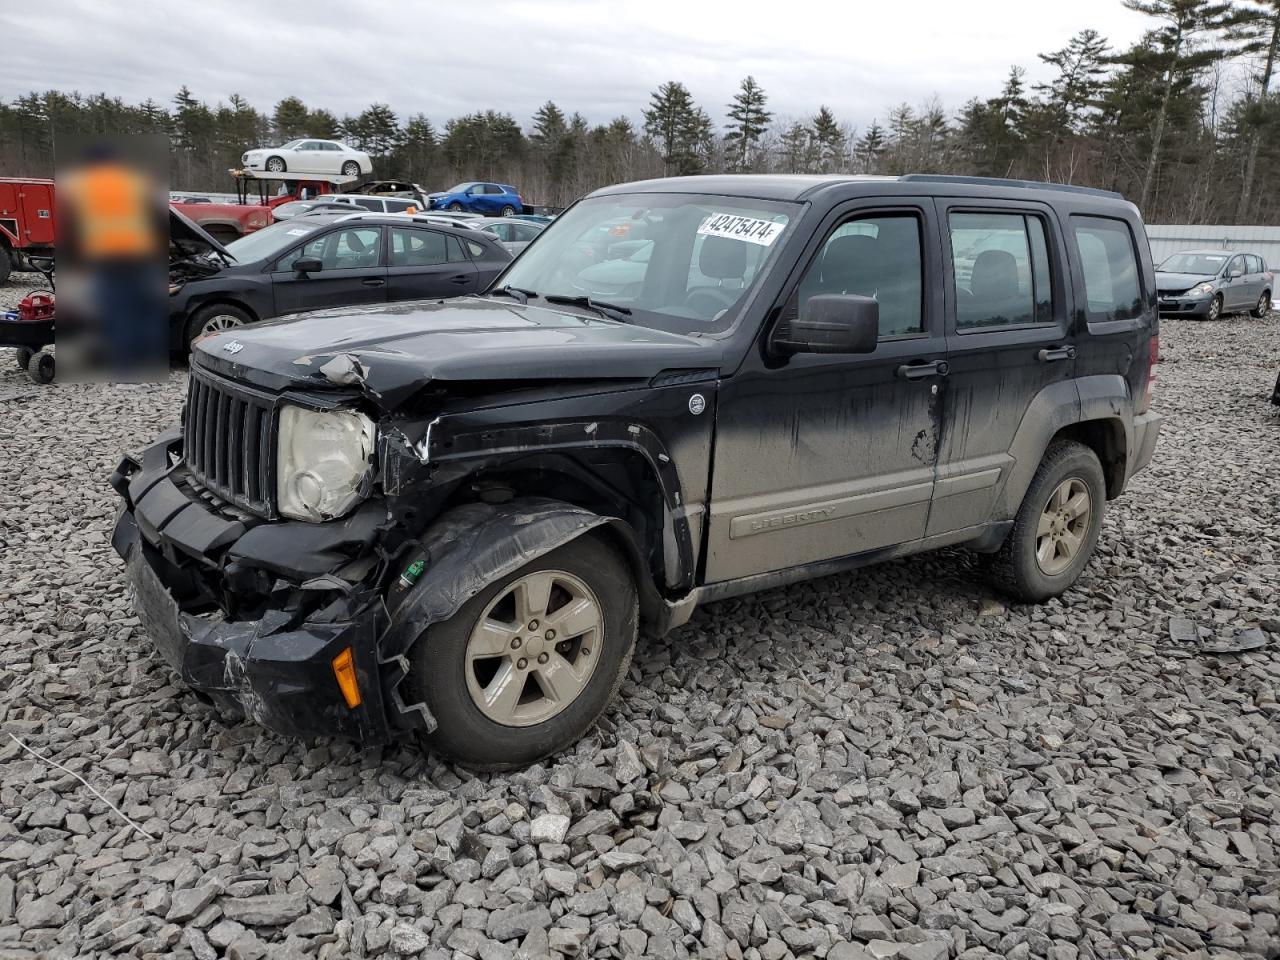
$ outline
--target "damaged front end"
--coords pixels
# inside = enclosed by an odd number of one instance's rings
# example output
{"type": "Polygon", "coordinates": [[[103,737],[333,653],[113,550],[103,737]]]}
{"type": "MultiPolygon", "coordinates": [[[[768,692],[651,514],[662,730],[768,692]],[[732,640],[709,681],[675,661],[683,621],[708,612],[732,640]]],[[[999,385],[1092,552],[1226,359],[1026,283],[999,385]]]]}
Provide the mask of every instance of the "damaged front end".
{"type": "MultiPolygon", "coordinates": [[[[202,697],[288,737],[335,735],[368,744],[385,743],[411,730],[430,732],[437,724],[425,703],[404,701],[413,648],[429,626],[449,618],[486,585],[591,529],[604,527],[638,574],[657,569],[673,593],[687,592],[693,572],[691,517],[682,505],[673,461],[648,429],[618,416],[589,421],[554,415],[566,400],[561,389],[518,408],[547,415],[537,423],[507,423],[512,408],[480,404],[463,391],[427,388],[388,413],[357,360],[331,355],[304,358],[312,376],[280,389],[230,378],[193,359],[184,423],[117,468],[111,482],[124,500],[112,542],[124,561],[141,625],[170,665],[202,697]],[[338,499],[297,494],[289,423],[294,409],[346,426],[317,434],[329,453],[350,445],[345,462],[367,460],[367,471],[327,483],[338,499]],[[589,470],[566,453],[584,448],[595,461],[589,470]]],[[[649,576],[640,575],[641,605],[659,625],[673,615],[649,576]]],[[[646,391],[647,403],[673,409],[687,402],[681,394],[646,391]]],[[[592,405],[607,415],[610,402],[596,392],[592,405]]]]}

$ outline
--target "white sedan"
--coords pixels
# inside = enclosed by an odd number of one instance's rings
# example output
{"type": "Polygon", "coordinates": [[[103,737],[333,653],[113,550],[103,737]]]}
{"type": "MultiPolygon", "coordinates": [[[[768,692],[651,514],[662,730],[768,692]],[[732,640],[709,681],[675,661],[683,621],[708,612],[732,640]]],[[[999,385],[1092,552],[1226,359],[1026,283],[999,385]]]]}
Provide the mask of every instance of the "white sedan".
{"type": "Polygon", "coordinates": [[[248,150],[242,155],[242,163],[247,170],[275,173],[296,173],[353,176],[372,173],[372,161],[367,153],[354,150],[339,142],[330,140],[296,139],[277,147],[248,150]]]}

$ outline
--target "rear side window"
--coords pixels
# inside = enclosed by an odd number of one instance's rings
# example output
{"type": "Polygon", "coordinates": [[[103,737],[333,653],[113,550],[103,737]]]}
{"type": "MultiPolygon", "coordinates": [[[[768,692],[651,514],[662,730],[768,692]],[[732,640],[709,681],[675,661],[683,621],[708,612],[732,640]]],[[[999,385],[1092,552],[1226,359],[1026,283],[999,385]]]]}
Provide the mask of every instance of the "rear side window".
{"type": "Polygon", "coordinates": [[[382,201],[371,198],[355,198],[350,202],[372,212],[383,212],[384,209],[382,201]]]}
{"type": "Polygon", "coordinates": [[[1083,278],[1090,320],[1120,320],[1136,318],[1142,314],[1142,300],[1137,260],[1130,231],[1123,221],[1108,218],[1074,215],[1071,219],[1083,278]]]}
{"type": "Polygon", "coordinates": [[[391,232],[392,244],[391,266],[431,266],[445,263],[447,258],[445,236],[434,231],[414,229],[392,228],[391,232]]]}
{"type": "Polygon", "coordinates": [[[957,300],[957,329],[966,330],[997,326],[1024,325],[1052,321],[1052,290],[1045,225],[1039,217],[1019,214],[953,213],[949,218],[953,269],[957,300]]]}
{"type": "Polygon", "coordinates": [[[917,334],[923,330],[923,265],[920,220],[914,215],[893,214],[867,217],[844,222],[832,232],[800,282],[798,307],[801,311],[808,297],[823,294],[852,294],[875,298],[879,303],[880,337],[917,334]]]}

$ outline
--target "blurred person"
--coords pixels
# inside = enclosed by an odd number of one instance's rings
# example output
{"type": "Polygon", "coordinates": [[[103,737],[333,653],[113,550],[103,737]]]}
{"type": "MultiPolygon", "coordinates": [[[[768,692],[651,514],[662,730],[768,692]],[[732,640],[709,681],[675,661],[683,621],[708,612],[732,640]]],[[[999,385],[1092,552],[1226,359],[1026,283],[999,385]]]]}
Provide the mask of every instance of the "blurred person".
{"type": "Polygon", "coordinates": [[[87,143],[78,153],[78,162],[69,168],[60,168],[57,182],[59,295],[56,328],[60,375],[104,374],[110,379],[125,381],[159,378],[168,363],[166,303],[168,229],[165,185],[119,142],[100,139],[87,143]]]}

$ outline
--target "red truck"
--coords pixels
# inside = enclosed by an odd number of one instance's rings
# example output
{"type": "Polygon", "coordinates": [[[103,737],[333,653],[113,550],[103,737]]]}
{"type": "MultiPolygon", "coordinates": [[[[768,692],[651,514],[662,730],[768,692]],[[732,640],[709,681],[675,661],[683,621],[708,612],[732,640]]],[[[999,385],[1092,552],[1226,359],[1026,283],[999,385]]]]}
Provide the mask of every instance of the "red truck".
{"type": "Polygon", "coordinates": [[[6,282],[12,270],[29,268],[23,259],[29,255],[52,256],[54,244],[54,180],[44,179],[0,178],[0,283],[6,282]]]}
{"type": "Polygon", "coordinates": [[[356,183],[356,177],[281,173],[232,171],[237,197],[235,202],[205,202],[175,201],[172,205],[221,243],[228,243],[273,222],[271,211],[274,207],[293,200],[313,198],[356,183]]]}

